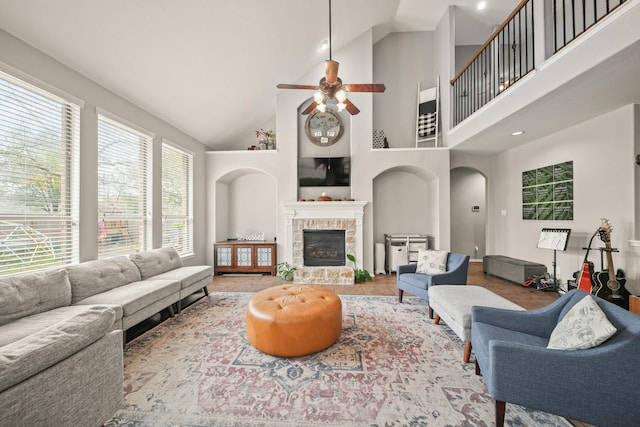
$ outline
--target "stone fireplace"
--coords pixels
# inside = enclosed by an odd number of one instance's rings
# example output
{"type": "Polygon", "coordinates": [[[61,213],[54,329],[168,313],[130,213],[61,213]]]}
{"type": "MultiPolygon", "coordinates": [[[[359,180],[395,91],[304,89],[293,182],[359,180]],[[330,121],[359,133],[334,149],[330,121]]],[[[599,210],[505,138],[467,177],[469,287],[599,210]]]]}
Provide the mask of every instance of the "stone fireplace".
{"type": "Polygon", "coordinates": [[[361,201],[329,201],[325,202],[293,202],[284,204],[287,234],[286,257],[296,268],[294,275],[294,283],[305,284],[320,284],[353,285],[353,265],[345,259],[347,254],[353,254],[356,258],[358,268],[362,268],[363,244],[363,224],[364,207],[367,202],[361,201]],[[305,231],[309,234],[319,230],[331,231],[335,235],[344,234],[344,252],[337,256],[342,258],[342,265],[308,265],[305,261],[305,231]]]}

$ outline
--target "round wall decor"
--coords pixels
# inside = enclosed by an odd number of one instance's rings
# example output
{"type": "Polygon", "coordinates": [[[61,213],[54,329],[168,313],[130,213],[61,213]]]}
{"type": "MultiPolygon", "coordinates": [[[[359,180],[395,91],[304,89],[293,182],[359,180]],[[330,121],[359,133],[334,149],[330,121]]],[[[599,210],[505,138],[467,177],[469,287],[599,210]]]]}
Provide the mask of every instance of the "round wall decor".
{"type": "Polygon", "coordinates": [[[333,110],[328,108],[324,113],[316,110],[308,116],[305,125],[306,134],[310,141],[319,146],[330,146],[340,139],[344,131],[344,127],[339,115],[333,110]]]}

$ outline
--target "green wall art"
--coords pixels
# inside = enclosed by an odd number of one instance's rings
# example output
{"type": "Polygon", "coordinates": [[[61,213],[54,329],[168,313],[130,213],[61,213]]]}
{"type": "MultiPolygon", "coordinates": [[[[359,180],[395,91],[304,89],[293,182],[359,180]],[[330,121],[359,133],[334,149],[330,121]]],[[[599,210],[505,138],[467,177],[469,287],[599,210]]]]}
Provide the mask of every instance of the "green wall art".
{"type": "Polygon", "coordinates": [[[522,220],[555,220],[568,221],[573,220],[573,161],[565,162],[522,172],[522,220]]]}

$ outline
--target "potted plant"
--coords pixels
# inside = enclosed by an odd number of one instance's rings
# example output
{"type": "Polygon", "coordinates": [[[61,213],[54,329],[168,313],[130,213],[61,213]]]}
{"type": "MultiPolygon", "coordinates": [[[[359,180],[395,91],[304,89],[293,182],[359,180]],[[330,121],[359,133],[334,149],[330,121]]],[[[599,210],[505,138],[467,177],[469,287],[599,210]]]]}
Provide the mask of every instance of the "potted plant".
{"type": "Polygon", "coordinates": [[[294,276],[294,271],[297,269],[293,266],[292,266],[287,262],[282,262],[278,264],[277,265],[277,275],[282,279],[288,281],[292,281],[294,276]]]}
{"type": "Polygon", "coordinates": [[[361,269],[356,268],[356,260],[355,256],[351,254],[347,254],[347,258],[354,264],[354,281],[356,284],[363,283],[367,281],[372,281],[372,278],[370,274],[367,270],[361,269]]]}

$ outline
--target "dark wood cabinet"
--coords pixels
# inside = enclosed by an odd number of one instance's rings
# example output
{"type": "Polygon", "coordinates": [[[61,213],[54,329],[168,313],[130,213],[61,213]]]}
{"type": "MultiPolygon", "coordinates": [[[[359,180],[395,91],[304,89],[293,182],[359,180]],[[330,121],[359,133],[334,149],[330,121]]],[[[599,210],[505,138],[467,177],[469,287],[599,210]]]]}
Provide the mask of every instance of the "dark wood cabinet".
{"type": "Polygon", "coordinates": [[[268,273],[272,275],[276,275],[276,265],[277,259],[276,246],[276,242],[252,241],[227,241],[214,244],[214,270],[216,274],[229,273],[268,273]]]}
{"type": "Polygon", "coordinates": [[[640,315],[640,297],[635,295],[630,295],[629,300],[629,311],[638,315],[640,315]]]}

